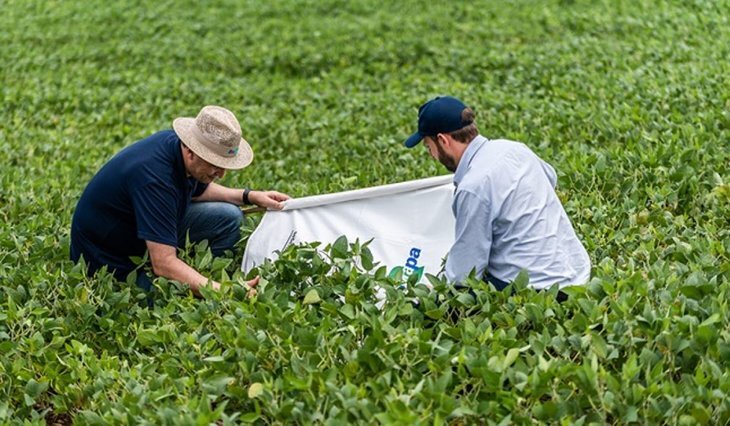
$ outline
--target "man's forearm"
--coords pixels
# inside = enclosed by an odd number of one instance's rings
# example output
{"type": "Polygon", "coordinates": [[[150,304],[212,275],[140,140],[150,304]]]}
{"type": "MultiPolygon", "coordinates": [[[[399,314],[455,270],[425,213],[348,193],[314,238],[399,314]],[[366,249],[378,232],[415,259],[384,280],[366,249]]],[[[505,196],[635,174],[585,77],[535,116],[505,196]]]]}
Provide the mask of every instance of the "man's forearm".
{"type": "MultiPolygon", "coordinates": [[[[153,269],[155,274],[162,277],[180,282],[188,285],[196,295],[200,295],[200,288],[208,284],[209,280],[186,263],[178,258],[175,257],[167,260],[158,265],[153,265],[153,269]]],[[[219,285],[216,281],[210,281],[213,288],[217,290],[219,285]]]]}
{"type": "MultiPolygon", "coordinates": [[[[218,184],[211,183],[201,195],[192,200],[196,202],[205,201],[212,201],[225,202],[237,205],[243,205],[243,199],[244,189],[236,189],[228,188],[218,184]]],[[[247,197],[248,197],[247,204],[251,204],[257,206],[275,210],[281,210],[284,206],[284,202],[290,198],[288,195],[274,191],[249,191],[247,197]]]]}
{"type": "Polygon", "coordinates": [[[214,201],[225,202],[237,205],[242,205],[243,189],[239,189],[229,188],[213,182],[207,185],[207,189],[199,196],[192,200],[197,202],[202,201],[214,201]]]}

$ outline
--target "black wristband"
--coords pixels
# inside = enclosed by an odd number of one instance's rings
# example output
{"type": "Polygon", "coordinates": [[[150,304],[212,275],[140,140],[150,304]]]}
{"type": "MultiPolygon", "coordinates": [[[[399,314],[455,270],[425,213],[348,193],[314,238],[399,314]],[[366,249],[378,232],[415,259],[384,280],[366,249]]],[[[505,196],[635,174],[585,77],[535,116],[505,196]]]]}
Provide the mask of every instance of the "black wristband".
{"type": "Polygon", "coordinates": [[[249,194],[251,191],[252,190],[247,188],[243,190],[242,201],[244,205],[250,205],[249,194]]]}

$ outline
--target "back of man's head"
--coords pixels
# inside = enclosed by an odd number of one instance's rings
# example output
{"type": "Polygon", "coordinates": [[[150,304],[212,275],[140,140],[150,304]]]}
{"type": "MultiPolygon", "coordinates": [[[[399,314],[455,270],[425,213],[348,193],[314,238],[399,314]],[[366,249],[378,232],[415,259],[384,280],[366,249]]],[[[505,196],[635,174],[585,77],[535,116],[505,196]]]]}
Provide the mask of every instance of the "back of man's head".
{"type": "Polygon", "coordinates": [[[418,120],[418,130],[405,141],[405,146],[411,148],[418,144],[423,138],[428,137],[435,138],[437,134],[448,134],[457,141],[463,143],[468,143],[478,135],[478,131],[475,124],[475,115],[472,109],[463,104],[459,99],[448,96],[434,98],[425,103],[419,108],[418,120]]]}

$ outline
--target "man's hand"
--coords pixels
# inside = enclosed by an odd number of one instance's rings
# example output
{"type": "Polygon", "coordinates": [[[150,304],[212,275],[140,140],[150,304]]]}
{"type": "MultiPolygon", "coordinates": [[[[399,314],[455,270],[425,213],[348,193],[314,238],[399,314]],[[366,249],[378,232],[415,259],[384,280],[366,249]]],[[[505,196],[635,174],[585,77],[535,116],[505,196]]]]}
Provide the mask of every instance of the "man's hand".
{"type": "Polygon", "coordinates": [[[155,275],[160,276],[183,283],[188,284],[195,295],[200,296],[200,287],[210,284],[216,291],[220,285],[216,281],[211,282],[196,270],[177,257],[177,249],[173,246],[147,240],[146,242],[153,271],[155,275]]]}
{"type": "Polygon", "coordinates": [[[260,280],[260,276],[258,276],[253,279],[249,281],[247,281],[245,286],[248,288],[247,297],[250,297],[248,298],[254,297],[257,293],[257,291],[255,287],[258,285],[260,280]]]}
{"type": "Polygon", "coordinates": [[[248,195],[249,201],[257,206],[277,210],[281,210],[283,207],[283,201],[290,199],[289,195],[274,191],[250,191],[248,195]]]}

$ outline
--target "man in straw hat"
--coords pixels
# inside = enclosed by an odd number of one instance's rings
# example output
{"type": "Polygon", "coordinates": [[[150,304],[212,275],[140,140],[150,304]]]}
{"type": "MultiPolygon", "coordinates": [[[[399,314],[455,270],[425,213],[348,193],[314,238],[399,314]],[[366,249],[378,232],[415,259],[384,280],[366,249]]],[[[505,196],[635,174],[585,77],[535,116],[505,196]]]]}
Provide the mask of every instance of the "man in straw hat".
{"type": "MultiPolygon", "coordinates": [[[[101,168],[85,189],[76,207],[71,228],[71,259],[76,262],[83,256],[90,275],[105,266],[120,280],[124,280],[137,267],[129,257],[141,257],[148,251],[152,269],[156,275],[188,284],[196,295],[201,287],[208,284],[217,290],[219,283],[210,280],[177,257],[177,247],[184,247],[187,237],[193,242],[208,240],[212,253],[218,255],[233,247],[240,238],[240,227],[243,217],[239,205],[252,204],[269,209],[280,209],[288,196],[278,192],[228,188],[213,182],[230,170],[241,169],[249,165],[253,158],[252,149],[244,139],[237,119],[229,110],[216,106],[205,106],[195,118],[180,117],[174,120],[173,129],[159,132],[123,149],[101,168]]],[[[151,280],[145,273],[139,272],[136,283],[148,291],[151,287],[151,280]]],[[[255,279],[247,283],[253,287],[259,281],[255,279]]]]}
{"type": "MultiPolygon", "coordinates": [[[[458,99],[446,96],[432,99],[420,107],[418,117],[418,130],[405,141],[406,147],[412,148],[422,140],[431,155],[454,174],[455,193],[452,207],[455,217],[455,241],[449,252],[445,267],[445,276],[450,282],[461,283],[474,271],[477,278],[486,280],[501,291],[523,271],[527,271],[530,286],[540,291],[556,284],[562,287],[585,284],[589,279],[591,266],[589,256],[579,240],[555,191],[557,176],[554,169],[521,143],[502,139],[489,140],[478,133],[474,112],[458,99]]],[[[565,294],[558,292],[558,299],[565,299],[565,294]]]]}

